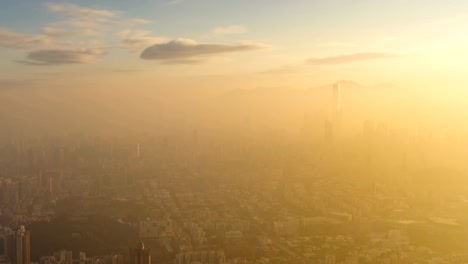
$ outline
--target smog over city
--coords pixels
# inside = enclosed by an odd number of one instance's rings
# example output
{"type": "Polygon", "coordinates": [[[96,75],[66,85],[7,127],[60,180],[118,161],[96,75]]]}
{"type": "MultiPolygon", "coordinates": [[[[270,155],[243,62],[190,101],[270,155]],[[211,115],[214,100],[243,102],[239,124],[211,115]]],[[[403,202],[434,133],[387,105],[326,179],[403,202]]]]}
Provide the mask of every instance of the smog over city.
{"type": "Polygon", "coordinates": [[[0,264],[403,264],[468,264],[468,30],[468,1],[399,0],[268,0],[112,0],[0,0],[0,264]]]}

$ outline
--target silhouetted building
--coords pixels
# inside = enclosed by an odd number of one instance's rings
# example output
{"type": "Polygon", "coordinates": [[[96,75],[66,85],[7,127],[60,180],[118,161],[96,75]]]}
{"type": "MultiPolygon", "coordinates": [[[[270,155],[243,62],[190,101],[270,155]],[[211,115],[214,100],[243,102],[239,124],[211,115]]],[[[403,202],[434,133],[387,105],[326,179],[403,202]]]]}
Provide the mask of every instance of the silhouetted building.
{"type": "Polygon", "coordinates": [[[105,264],[124,264],[124,257],[121,255],[115,255],[115,254],[113,255],[105,256],[104,261],[105,259],[105,264]]]}
{"type": "Polygon", "coordinates": [[[62,251],[56,252],[54,254],[55,259],[61,263],[66,264],[72,264],[73,262],[73,256],[72,251],[60,250],[62,251]]]}
{"type": "Polygon", "coordinates": [[[137,248],[131,248],[130,251],[130,264],[150,264],[151,262],[151,258],[150,251],[147,247],[146,249],[143,242],[139,242],[136,247],[137,248]]]}
{"type": "Polygon", "coordinates": [[[0,236],[0,256],[7,256],[8,249],[7,245],[8,239],[8,235],[4,234],[3,234],[1,235],[0,236]]]}
{"type": "Polygon", "coordinates": [[[337,82],[333,84],[332,91],[332,97],[331,106],[330,121],[333,127],[333,132],[335,140],[336,139],[340,138],[343,134],[342,127],[342,117],[343,113],[342,109],[341,90],[341,82],[337,82]]]}
{"type": "Polygon", "coordinates": [[[342,83],[338,82],[333,85],[332,92],[332,106],[333,124],[338,128],[341,124],[342,115],[341,96],[341,84],[342,83]]]}
{"type": "Polygon", "coordinates": [[[14,234],[10,236],[7,240],[7,252],[8,256],[12,263],[21,264],[30,264],[30,234],[23,225],[19,230],[14,234]]]}
{"type": "Polygon", "coordinates": [[[57,263],[56,258],[53,256],[44,256],[40,258],[40,262],[38,263],[43,264],[52,264],[57,263]]]}
{"type": "Polygon", "coordinates": [[[140,159],[140,145],[141,144],[137,143],[136,148],[136,158],[139,159],[140,159]]]}
{"type": "Polygon", "coordinates": [[[79,252],[79,263],[82,264],[86,263],[87,259],[86,254],[85,252],[79,252]]]}
{"type": "Polygon", "coordinates": [[[220,251],[194,251],[190,252],[183,252],[179,253],[175,256],[174,263],[175,264],[189,264],[193,263],[210,264],[224,264],[225,262],[225,256],[224,252],[220,251]]]}
{"type": "Polygon", "coordinates": [[[338,82],[334,84],[332,89],[333,99],[333,111],[335,112],[339,112],[341,109],[341,86],[340,82],[338,82]]]}

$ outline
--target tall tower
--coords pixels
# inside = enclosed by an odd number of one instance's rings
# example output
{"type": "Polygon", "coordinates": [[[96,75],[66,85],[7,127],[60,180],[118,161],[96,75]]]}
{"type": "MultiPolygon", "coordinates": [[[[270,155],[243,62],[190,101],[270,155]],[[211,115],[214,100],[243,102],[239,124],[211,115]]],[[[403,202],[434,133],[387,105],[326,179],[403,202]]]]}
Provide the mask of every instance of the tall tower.
{"type": "Polygon", "coordinates": [[[337,139],[342,133],[342,116],[341,95],[341,82],[337,82],[333,84],[332,91],[332,95],[331,116],[331,120],[333,131],[333,133],[337,139]]]}
{"type": "Polygon", "coordinates": [[[146,249],[143,242],[139,242],[136,247],[137,248],[131,248],[130,251],[130,264],[151,264],[151,258],[150,251],[147,247],[146,249]]]}
{"type": "Polygon", "coordinates": [[[333,86],[332,90],[333,96],[333,108],[335,112],[336,112],[340,111],[341,107],[341,84],[340,82],[336,82],[333,86]]]}
{"type": "Polygon", "coordinates": [[[139,159],[140,159],[140,143],[137,143],[136,148],[136,158],[139,159]]]}
{"type": "Polygon", "coordinates": [[[15,235],[16,249],[15,256],[10,256],[16,259],[15,263],[20,264],[30,264],[30,233],[28,232],[24,226],[21,226],[19,230],[17,231],[15,235]]]}
{"type": "Polygon", "coordinates": [[[333,122],[335,126],[339,126],[341,122],[341,111],[342,113],[341,104],[341,84],[340,82],[336,82],[333,86],[332,91],[332,108],[333,122]]]}

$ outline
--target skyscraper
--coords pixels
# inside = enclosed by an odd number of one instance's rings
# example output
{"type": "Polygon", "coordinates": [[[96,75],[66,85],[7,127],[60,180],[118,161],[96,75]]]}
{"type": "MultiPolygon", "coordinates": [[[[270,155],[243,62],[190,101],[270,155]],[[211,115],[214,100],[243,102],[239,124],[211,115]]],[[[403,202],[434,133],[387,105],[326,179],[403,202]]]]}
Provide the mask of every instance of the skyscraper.
{"type": "Polygon", "coordinates": [[[54,251],[54,255],[57,260],[58,261],[63,264],[72,264],[73,262],[73,255],[72,251],[62,250],[61,251],[55,252],[54,251]]]}
{"type": "Polygon", "coordinates": [[[143,242],[139,242],[136,247],[137,248],[131,248],[130,251],[130,264],[150,264],[151,262],[151,258],[150,251],[147,247],[146,249],[143,242]]]}
{"type": "Polygon", "coordinates": [[[332,91],[332,115],[333,123],[335,127],[339,127],[341,123],[342,110],[341,101],[341,84],[340,82],[336,82],[333,86],[332,91]]]}
{"type": "Polygon", "coordinates": [[[15,233],[10,241],[15,243],[13,244],[11,248],[10,255],[9,257],[14,260],[13,263],[20,264],[30,264],[30,233],[26,229],[24,226],[21,226],[19,230],[15,233]]]}
{"type": "Polygon", "coordinates": [[[335,255],[327,255],[325,259],[325,264],[335,264],[336,262],[335,255]]]}
{"type": "Polygon", "coordinates": [[[333,108],[334,112],[336,112],[340,111],[341,107],[341,84],[342,83],[338,82],[334,84],[332,89],[333,97],[333,108]]]}
{"type": "Polygon", "coordinates": [[[139,159],[140,159],[140,145],[141,144],[137,143],[136,148],[136,158],[139,159]]]}
{"type": "Polygon", "coordinates": [[[2,232],[0,234],[0,258],[3,257],[8,257],[11,255],[10,252],[10,248],[12,244],[16,244],[9,241],[13,241],[14,235],[13,237],[12,231],[7,229],[8,230],[2,230],[2,232]]]}

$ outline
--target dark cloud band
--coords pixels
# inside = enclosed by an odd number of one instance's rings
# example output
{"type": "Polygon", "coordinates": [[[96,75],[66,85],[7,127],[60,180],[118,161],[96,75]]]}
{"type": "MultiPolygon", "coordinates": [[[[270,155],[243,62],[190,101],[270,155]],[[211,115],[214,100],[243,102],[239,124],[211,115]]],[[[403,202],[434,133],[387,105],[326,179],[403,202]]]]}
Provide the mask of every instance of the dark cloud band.
{"type": "Polygon", "coordinates": [[[141,59],[150,60],[156,60],[163,61],[166,63],[172,61],[187,61],[194,62],[193,58],[197,58],[197,61],[201,61],[200,57],[204,57],[217,54],[248,51],[257,50],[265,48],[267,46],[260,44],[200,44],[192,40],[186,39],[178,39],[166,43],[156,44],[144,49],[140,56],[141,59]]]}
{"type": "Polygon", "coordinates": [[[71,50],[62,50],[58,49],[54,50],[40,50],[29,52],[27,55],[27,60],[21,60],[16,62],[29,65],[51,65],[74,64],[89,64],[97,62],[100,55],[104,54],[104,51],[100,49],[93,49],[71,50]]]}

